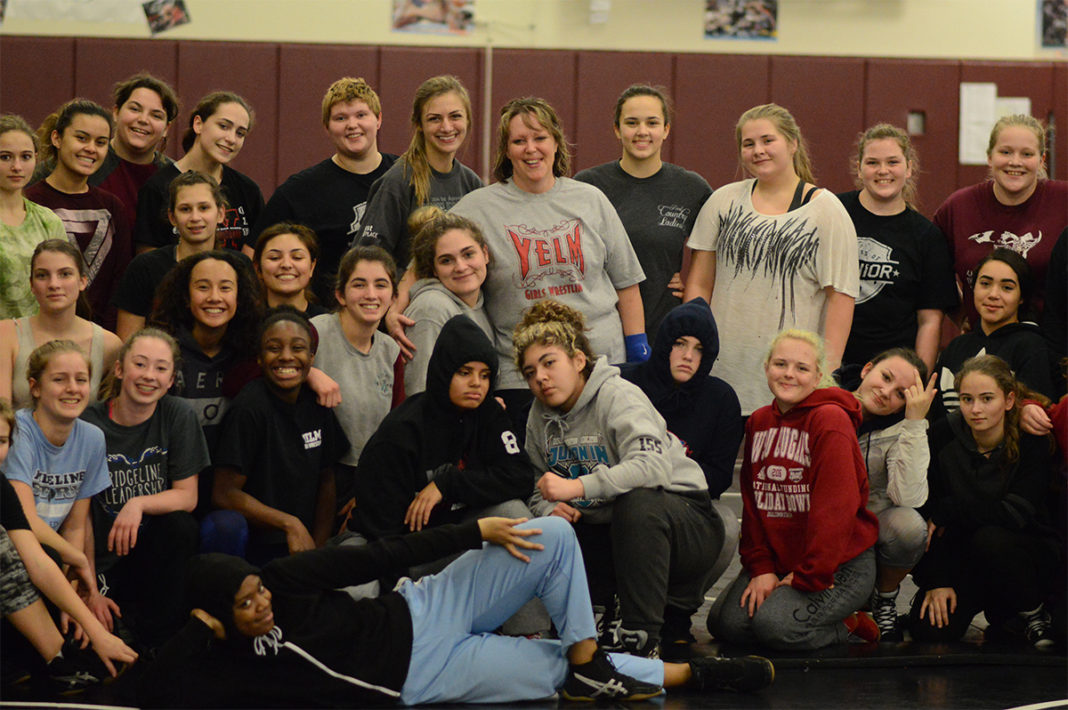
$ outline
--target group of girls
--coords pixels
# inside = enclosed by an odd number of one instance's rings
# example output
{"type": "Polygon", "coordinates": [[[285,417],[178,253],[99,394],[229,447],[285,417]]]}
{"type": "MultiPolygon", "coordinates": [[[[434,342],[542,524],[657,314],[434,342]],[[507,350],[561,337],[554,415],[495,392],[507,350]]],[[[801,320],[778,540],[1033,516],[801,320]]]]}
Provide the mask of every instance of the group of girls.
{"type": "MultiPolygon", "coordinates": [[[[1042,176],[1045,133],[1030,117],[1010,116],[995,125],[988,152],[993,181],[954,194],[938,212],[946,239],[913,208],[916,156],[904,132],[881,124],[860,137],[855,164],[859,190],[838,197],[816,186],[800,129],[788,111],[771,103],[745,112],[735,127],[740,163],[751,178],[717,189],[660,157],[672,123],[668,99],[654,87],[632,86],[618,100],[614,120],[623,158],[570,178],[570,148],[553,107],[536,97],[512,100],[501,110],[493,183],[486,187],[456,157],[470,131],[470,99],[458,80],[429,78],[415,94],[410,148],[396,161],[377,150],[378,98],[361,80],[338,80],[323,99],[323,121],[336,155],[287,181],[270,212],[309,222],[307,206],[292,202],[339,167],[368,189],[343,235],[337,227],[322,252],[314,231],[301,223],[262,224],[259,188],[230,167],[254,121],[249,105],[236,94],[215,91],[194,108],[180,161],[147,175],[161,160],[151,142],[163,113],[171,121],[173,94],[147,83],[115,95],[121,130],[95,103],[71,101],[46,133],[57,160],[40,187],[81,196],[102,162],[143,181],[137,201],[137,242],[157,249],[138,256],[112,300],[125,342],[78,315],[78,301],[95,274],[88,244],[44,240],[27,260],[36,313],[5,268],[0,294],[15,320],[1,321],[0,393],[31,407],[6,470],[22,503],[58,528],[116,590],[106,597],[89,574],[83,593],[95,615],[113,629],[120,602],[153,640],[176,628],[178,600],[164,599],[159,616],[138,622],[144,587],[197,547],[191,510],[213,505],[239,513],[249,540],[231,548],[259,562],[325,545],[341,507],[353,509],[349,527],[369,537],[434,525],[527,496],[533,512],[564,518],[576,529],[597,605],[605,608],[605,645],[645,656],[687,638],[690,617],[734,550],[733,522],[712,500],[728,487],[744,414],[742,571],[709,617],[720,639],[799,649],[899,632],[895,601],[900,580],[915,566],[922,591],[913,605],[913,633],[946,636],[963,629],[975,609],[1001,622],[1020,612],[1032,644],[1051,645],[1043,574],[1059,551],[1037,543],[1047,522],[1040,491],[1051,466],[1036,438],[1053,428],[1040,393],[1054,394],[1048,359],[1020,312],[1034,292],[1031,273],[1064,277],[1052,237],[1068,223],[1066,186],[1042,176]],[[36,456],[98,455],[108,456],[80,486],[70,486],[60,466],[39,483],[24,463],[36,456]],[[942,315],[958,305],[951,268],[960,271],[976,308],[968,331],[938,355],[942,315]],[[973,562],[996,555],[1007,582],[995,590],[978,583],[973,562]],[[105,372],[116,380],[85,417],[105,431],[103,446],[78,423],[105,372]],[[996,204],[981,229],[961,216],[963,199],[996,204]],[[972,267],[965,264],[970,248],[1000,239],[1003,246],[972,267]],[[156,554],[160,531],[194,543],[156,554]],[[823,387],[839,364],[854,393],[823,387]],[[412,441],[411,426],[436,428],[434,441],[412,441]],[[57,507],[47,485],[60,488],[71,504],[57,507]],[[961,407],[944,407],[951,378],[961,407]],[[936,424],[925,441],[926,417],[934,402],[936,424]],[[512,481],[519,462],[537,475],[512,481]],[[877,623],[856,612],[869,599],[877,623]],[[91,496],[101,507],[87,528],[91,496]],[[96,443],[67,446],[75,433],[96,443]],[[150,450],[168,465],[144,464],[150,450]]],[[[60,224],[21,194],[36,159],[36,136],[13,116],[0,124],[0,209],[5,249],[64,235],[60,224]]],[[[232,628],[207,612],[198,619],[221,639],[232,628]]],[[[202,537],[219,532],[228,519],[207,517],[202,537]]]]}

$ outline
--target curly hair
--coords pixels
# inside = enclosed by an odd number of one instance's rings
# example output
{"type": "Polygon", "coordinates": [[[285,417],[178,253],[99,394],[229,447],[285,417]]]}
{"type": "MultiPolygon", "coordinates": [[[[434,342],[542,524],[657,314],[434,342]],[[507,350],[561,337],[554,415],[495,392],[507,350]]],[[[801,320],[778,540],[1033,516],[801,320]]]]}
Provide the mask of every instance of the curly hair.
{"type": "Polygon", "coordinates": [[[190,306],[190,283],[193,270],[202,261],[212,259],[225,262],[233,268],[237,277],[237,302],[234,316],[228,324],[222,342],[243,357],[251,357],[256,351],[256,341],[257,331],[263,312],[254,275],[243,257],[229,250],[211,250],[186,257],[164,278],[157,290],[157,302],[147,322],[175,335],[183,328],[192,331],[195,325],[194,318],[190,306]]]}
{"type": "Polygon", "coordinates": [[[513,357],[518,370],[523,371],[525,351],[533,345],[558,346],[572,359],[579,351],[586,356],[586,365],[582,372],[583,376],[588,379],[594,368],[596,357],[586,333],[587,329],[584,315],[578,310],[552,299],[546,299],[537,302],[525,311],[522,318],[513,331],[513,357]]]}
{"type": "Polygon", "coordinates": [[[376,117],[381,117],[381,104],[378,95],[363,78],[344,77],[333,82],[327,90],[322,101],[322,121],[324,126],[328,126],[332,109],[336,104],[352,101],[363,101],[376,117]]]}
{"type": "MultiPolygon", "coordinates": [[[[435,264],[436,247],[439,240],[447,231],[458,230],[467,233],[476,244],[488,253],[487,243],[478,225],[468,218],[452,213],[442,213],[439,209],[437,214],[431,213],[415,234],[411,251],[416,278],[436,278],[435,264]]],[[[436,210],[435,206],[418,210],[409,220],[410,226],[418,213],[424,210],[436,210]]]]}

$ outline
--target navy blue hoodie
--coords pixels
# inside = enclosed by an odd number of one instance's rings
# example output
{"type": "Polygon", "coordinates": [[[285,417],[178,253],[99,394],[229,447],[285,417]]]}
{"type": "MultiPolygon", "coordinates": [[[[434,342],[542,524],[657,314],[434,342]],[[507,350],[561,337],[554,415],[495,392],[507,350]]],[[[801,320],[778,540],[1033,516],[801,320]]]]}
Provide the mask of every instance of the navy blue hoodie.
{"type": "Polygon", "coordinates": [[[732,387],[720,378],[708,376],[719,351],[718,330],[709,306],[703,298],[696,298],[673,309],[660,324],[649,361],[624,365],[620,368],[623,376],[641,388],[667,423],[667,429],[683,440],[689,456],[698,462],[706,477],[710,495],[715,499],[731,485],[734,464],[744,433],[744,428],[739,401],[732,387]],[[675,341],[682,336],[693,336],[700,341],[703,349],[701,361],[693,377],[685,383],[677,384],[671,375],[669,357],[675,341]]]}

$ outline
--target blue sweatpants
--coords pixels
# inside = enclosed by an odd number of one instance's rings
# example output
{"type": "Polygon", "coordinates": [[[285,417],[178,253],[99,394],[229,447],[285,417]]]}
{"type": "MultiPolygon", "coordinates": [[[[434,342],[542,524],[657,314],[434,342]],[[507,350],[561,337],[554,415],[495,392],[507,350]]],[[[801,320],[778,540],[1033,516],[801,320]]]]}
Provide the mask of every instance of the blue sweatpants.
{"type": "MultiPolygon", "coordinates": [[[[533,519],[519,527],[540,529],[542,533],[529,539],[544,545],[544,550],[525,551],[532,560],[525,564],[497,545],[484,544],[483,549],[466,553],[440,573],[416,581],[404,580],[398,589],[409,605],[413,627],[413,644],[408,674],[401,692],[401,701],[408,705],[447,702],[508,702],[548,698],[563,684],[569,668],[565,650],[577,641],[597,637],[582,557],[571,525],[559,517],[533,519]],[[498,636],[491,633],[534,596],[542,600],[559,633],[560,641],[498,636]]],[[[612,659],[618,671],[646,682],[663,685],[663,662],[614,653],[612,659]]]]}

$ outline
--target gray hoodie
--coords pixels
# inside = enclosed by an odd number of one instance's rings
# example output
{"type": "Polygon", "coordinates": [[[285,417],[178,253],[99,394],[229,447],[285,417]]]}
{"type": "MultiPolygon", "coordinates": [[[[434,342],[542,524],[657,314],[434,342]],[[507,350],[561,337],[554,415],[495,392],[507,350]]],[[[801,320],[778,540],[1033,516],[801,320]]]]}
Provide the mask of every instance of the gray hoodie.
{"type": "MultiPolygon", "coordinates": [[[[609,522],[610,504],[616,497],[636,488],[659,488],[678,493],[699,493],[708,489],[701,467],[686,455],[684,444],[667,430],[665,422],[648,399],[637,386],[621,378],[618,368],[608,364],[607,358],[600,357],[578,400],[568,413],[562,413],[535,400],[527,421],[526,449],[539,478],[546,471],[570,478],[581,477],[587,498],[568,502],[582,512],[586,522],[609,522]]],[[[545,501],[536,489],[529,504],[534,515],[548,515],[555,506],[555,502],[545,501]]]]}
{"type": "Polygon", "coordinates": [[[435,278],[416,280],[410,291],[410,303],[403,314],[415,320],[414,325],[407,329],[406,334],[416,347],[414,358],[405,365],[404,374],[405,395],[410,396],[425,390],[428,363],[439,333],[446,322],[455,315],[467,315],[485,333],[492,344],[494,337],[493,328],[483,306],[483,297],[480,292],[475,308],[470,307],[435,278]]]}

